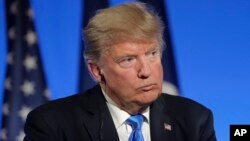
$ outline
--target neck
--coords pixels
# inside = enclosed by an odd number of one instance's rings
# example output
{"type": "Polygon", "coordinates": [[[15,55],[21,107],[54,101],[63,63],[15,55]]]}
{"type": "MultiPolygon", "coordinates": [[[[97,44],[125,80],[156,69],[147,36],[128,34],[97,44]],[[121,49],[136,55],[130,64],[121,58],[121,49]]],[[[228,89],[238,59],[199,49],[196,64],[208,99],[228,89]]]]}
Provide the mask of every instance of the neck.
{"type": "Polygon", "coordinates": [[[119,107],[131,115],[134,115],[141,114],[146,110],[148,106],[140,107],[132,106],[131,108],[123,107],[119,107]]]}

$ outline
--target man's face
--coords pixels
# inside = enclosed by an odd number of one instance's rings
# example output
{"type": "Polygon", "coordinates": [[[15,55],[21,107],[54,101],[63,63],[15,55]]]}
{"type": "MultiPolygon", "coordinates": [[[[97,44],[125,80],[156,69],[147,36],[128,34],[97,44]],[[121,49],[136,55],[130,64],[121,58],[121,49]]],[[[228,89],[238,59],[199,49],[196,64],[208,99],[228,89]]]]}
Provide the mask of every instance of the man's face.
{"type": "Polygon", "coordinates": [[[163,77],[163,73],[161,61],[161,56],[160,49],[155,42],[137,43],[131,43],[127,42],[114,45],[104,54],[100,60],[101,65],[100,70],[105,80],[105,84],[101,84],[103,89],[112,100],[121,108],[129,112],[133,112],[137,110],[137,107],[146,107],[150,105],[154,101],[158,98],[161,93],[163,77]]]}

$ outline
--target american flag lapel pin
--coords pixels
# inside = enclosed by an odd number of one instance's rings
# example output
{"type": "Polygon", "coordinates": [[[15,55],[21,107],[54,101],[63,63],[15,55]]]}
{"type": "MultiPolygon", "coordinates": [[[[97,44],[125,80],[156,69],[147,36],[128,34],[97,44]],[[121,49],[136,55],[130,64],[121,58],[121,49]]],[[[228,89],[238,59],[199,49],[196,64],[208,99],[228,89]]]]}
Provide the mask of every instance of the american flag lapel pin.
{"type": "Polygon", "coordinates": [[[171,131],[172,130],[172,126],[170,124],[166,123],[164,123],[164,129],[167,131],[171,131]]]}

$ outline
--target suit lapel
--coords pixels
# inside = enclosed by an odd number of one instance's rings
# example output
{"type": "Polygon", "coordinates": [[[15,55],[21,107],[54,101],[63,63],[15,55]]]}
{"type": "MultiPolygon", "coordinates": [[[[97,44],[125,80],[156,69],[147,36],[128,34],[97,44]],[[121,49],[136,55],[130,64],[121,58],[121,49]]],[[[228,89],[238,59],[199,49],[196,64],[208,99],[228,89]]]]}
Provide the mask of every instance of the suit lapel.
{"type": "Polygon", "coordinates": [[[106,104],[105,102],[101,108],[101,119],[102,119],[100,134],[101,132],[101,141],[119,141],[119,138],[113,121],[110,113],[106,104]]]}
{"type": "Polygon", "coordinates": [[[107,106],[105,101],[106,101],[103,95],[99,86],[96,86],[96,87],[90,90],[85,94],[83,95],[87,95],[88,98],[86,98],[82,99],[82,106],[85,112],[83,119],[83,122],[85,127],[90,135],[92,140],[95,141],[108,141],[112,140],[115,141],[119,141],[118,135],[110,113],[107,106]]]}
{"type": "Polygon", "coordinates": [[[150,125],[151,137],[151,141],[168,140],[174,141],[175,140],[174,136],[175,132],[175,128],[174,123],[170,117],[169,115],[169,111],[167,110],[167,106],[163,98],[163,96],[162,96],[159,98],[151,105],[150,110],[150,125]]]}

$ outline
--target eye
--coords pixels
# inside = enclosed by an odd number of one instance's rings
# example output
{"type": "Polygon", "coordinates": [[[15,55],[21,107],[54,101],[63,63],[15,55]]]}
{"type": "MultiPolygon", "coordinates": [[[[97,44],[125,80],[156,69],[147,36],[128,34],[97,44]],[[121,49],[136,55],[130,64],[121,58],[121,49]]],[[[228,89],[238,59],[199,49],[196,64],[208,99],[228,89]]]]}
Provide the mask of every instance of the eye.
{"type": "Polygon", "coordinates": [[[147,56],[148,56],[149,59],[152,60],[158,57],[159,55],[159,50],[157,49],[153,49],[155,50],[150,51],[147,56]]]}
{"type": "Polygon", "coordinates": [[[124,68],[128,68],[132,66],[133,66],[134,62],[135,64],[135,59],[137,58],[133,57],[124,57],[120,59],[119,58],[118,63],[119,65],[124,68]]]}
{"type": "Polygon", "coordinates": [[[129,62],[133,61],[134,58],[130,57],[127,57],[123,59],[122,62],[129,62]]]}
{"type": "Polygon", "coordinates": [[[154,56],[157,54],[157,51],[155,50],[151,52],[151,55],[154,56]]]}

